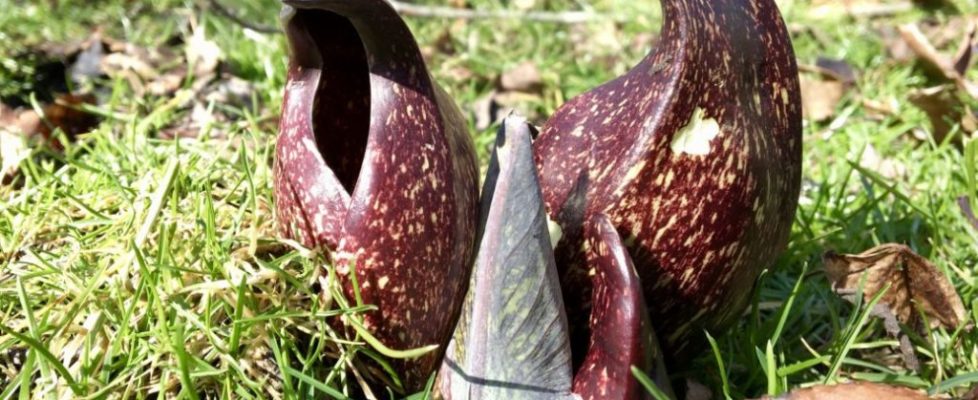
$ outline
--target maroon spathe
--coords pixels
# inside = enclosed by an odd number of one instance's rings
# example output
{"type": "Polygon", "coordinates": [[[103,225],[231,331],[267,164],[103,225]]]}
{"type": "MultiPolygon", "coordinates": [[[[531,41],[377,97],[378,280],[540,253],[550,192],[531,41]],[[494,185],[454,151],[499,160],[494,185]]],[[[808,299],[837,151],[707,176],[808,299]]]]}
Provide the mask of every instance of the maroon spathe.
{"type": "MultiPolygon", "coordinates": [[[[292,51],[275,162],[275,185],[278,216],[285,235],[300,240],[304,245],[328,249],[350,299],[354,296],[348,275],[354,266],[364,303],[378,306],[378,311],[366,314],[365,325],[389,348],[406,349],[447,342],[457,319],[470,273],[476,228],[478,187],[476,156],[459,110],[432,81],[412,35],[395,11],[383,0],[288,1],[284,23],[292,51]]],[[[415,360],[394,362],[407,390],[420,390],[441,359],[441,349],[415,360]]]]}
{"type": "Polygon", "coordinates": [[[628,74],[569,101],[548,121],[534,147],[547,212],[562,226],[565,235],[555,254],[571,325],[576,360],[580,363],[588,336],[586,319],[592,307],[587,250],[582,250],[585,222],[593,215],[604,212],[623,238],[640,277],[651,320],[667,354],[675,361],[700,345],[703,330],[721,330],[740,315],[760,271],[770,265],[785,246],[795,212],[800,185],[801,109],[797,69],[788,33],[773,0],[662,0],[665,24],[657,48],[628,74]]]}

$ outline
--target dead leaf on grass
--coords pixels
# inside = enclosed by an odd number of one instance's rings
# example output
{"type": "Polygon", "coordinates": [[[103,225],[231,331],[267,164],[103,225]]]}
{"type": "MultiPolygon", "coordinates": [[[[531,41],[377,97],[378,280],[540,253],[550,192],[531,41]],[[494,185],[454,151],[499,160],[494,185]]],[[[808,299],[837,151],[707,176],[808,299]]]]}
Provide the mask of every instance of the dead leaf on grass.
{"type": "Polygon", "coordinates": [[[848,91],[855,86],[857,78],[855,69],[846,60],[823,57],[818,57],[814,65],[806,64],[800,64],[799,69],[810,74],[802,75],[800,80],[803,111],[806,118],[815,122],[820,122],[828,120],[835,116],[838,105],[848,91]],[[818,74],[821,79],[813,78],[812,74],[818,74]]]}
{"type": "Polygon", "coordinates": [[[956,124],[960,124],[967,137],[974,131],[974,115],[968,111],[967,106],[962,102],[953,86],[946,85],[928,88],[911,90],[908,94],[908,101],[926,114],[931,125],[933,138],[938,143],[943,142],[956,124]]]}
{"type": "Polygon", "coordinates": [[[925,315],[931,328],[942,326],[948,329],[955,329],[965,321],[966,316],[962,302],[948,278],[929,261],[913,252],[909,247],[899,244],[884,244],[857,255],[828,252],[824,255],[826,273],[836,293],[845,297],[857,294],[865,276],[865,283],[862,288],[864,301],[868,301],[888,285],[890,286],[878,304],[889,308],[900,322],[915,327],[921,327],[920,312],[925,315]]]}
{"type": "Polygon", "coordinates": [[[760,399],[779,400],[904,400],[925,400],[930,398],[925,394],[908,388],[868,382],[853,382],[834,385],[817,386],[796,390],[784,395],[773,397],[765,396],[760,399]]]}
{"type": "Polygon", "coordinates": [[[536,64],[531,61],[527,61],[502,73],[500,77],[498,86],[501,91],[515,91],[529,93],[537,93],[543,88],[543,81],[539,70],[536,64]]]}
{"type": "Polygon", "coordinates": [[[978,100],[978,84],[968,81],[962,72],[957,69],[959,64],[968,65],[971,61],[971,51],[967,49],[973,46],[975,37],[974,25],[970,28],[962,41],[962,50],[957,51],[962,58],[958,60],[954,60],[944,55],[933,45],[916,24],[911,23],[898,26],[900,34],[917,56],[923,68],[930,73],[933,77],[954,83],[961,90],[973,98],[978,100]]]}
{"type": "Polygon", "coordinates": [[[882,44],[890,58],[898,63],[906,63],[912,61],[916,55],[895,27],[890,25],[885,25],[877,29],[877,33],[880,37],[882,44]]]}
{"type": "Polygon", "coordinates": [[[53,103],[42,106],[42,116],[32,109],[22,108],[14,109],[0,103],[0,184],[9,184],[17,174],[20,163],[30,154],[30,143],[39,141],[57,150],[62,149],[62,143],[54,137],[54,132],[59,129],[70,140],[79,134],[90,131],[99,123],[98,118],[80,109],[82,105],[95,103],[94,95],[70,95],[62,94],[57,97],[53,103]]]}
{"type": "Polygon", "coordinates": [[[954,58],[954,69],[959,75],[964,76],[969,68],[972,66],[975,60],[975,52],[978,52],[978,23],[972,25],[961,44],[954,58]]]}
{"type": "Polygon", "coordinates": [[[835,115],[836,110],[846,91],[846,87],[844,83],[833,80],[819,80],[803,76],[800,81],[803,111],[806,118],[812,121],[819,122],[825,121],[831,118],[835,115]]]}
{"type": "Polygon", "coordinates": [[[41,106],[42,115],[40,115],[32,109],[25,108],[11,109],[7,108],[3,113],[7,116],[0,118],[5,129],[12,133],[19,134],[27,138],[41,137],[50,145],[59,150],[61,146],[53,136],[55,131],[59,130],[65,134],[68,139],[73,139],[76,135],[90,131],[99,123],[98,118],[82,109],[83,105],[91,105],[95,103],[95,97],[88,94],[77,95],[65,94],[59,94],[52,103],[41,106]]]}
{"type": "Polygon", "coordinates": [[[183,45],[182,54],[171,47],[145,48],[129,43],[110,41],[109,52],[101,58],[100,68],[108,77],[124,79],[129,83],[136,95],[150,94],[160,96],[171,95],[182,88],[188,77],[193,78],[191,88],[196,92],[201,91],[217,77],[224,55],[217,43],[207,37],[204,28],[195,28],[190,36],[185,39],[179,38],[170,42],[183,45]]]}
{"type": "Polygon", "coordinates": [[[897,116],[899,107],[899,103],[895,98],[891,97],[885,101],[863,98],[862,101],[862,105],[868,118],[879,121],[889,117],[897,116]]]}

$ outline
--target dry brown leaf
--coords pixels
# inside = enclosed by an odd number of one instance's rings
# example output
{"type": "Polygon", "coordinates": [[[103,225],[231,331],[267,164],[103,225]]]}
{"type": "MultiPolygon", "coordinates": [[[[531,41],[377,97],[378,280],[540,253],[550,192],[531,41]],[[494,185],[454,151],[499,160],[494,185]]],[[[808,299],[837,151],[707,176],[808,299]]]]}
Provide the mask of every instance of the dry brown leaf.
{"type": "Polygon", "coordinates": [[[796,400],[924,400],[929,398],[926,394],[908,388],[867,382],[854,382],[827,386],[817,386],[796,390],[784,395],[773,397],[766,396],[761,399],[796,400]]]}
{"type": "Polygon", "coordinates": [[[223,52],[217,43],[207,38],[203,29],[197,29],[185,40],[176,40],[183,44],[182,55],[169,47],[150,49],[144,48],[128,43],[107,40],[109,53],[101,57],[99,68],[109,77],[125,79],[129,83],[136,95],[150,94],[160,96],[172,95],[181,88],[189,76],[193,76],[192,89],[196,92],[200,92],[217,77],[221,63],[224,57],[223,52]]]}
{"type": "Polygon", "coordinates": [[[964,106],[957,96],[953,87],[949,85],[944,85],[922,89],[914,89],[908,93],[908,100],[914,105],[926,113],[932,126],[932,133],[934,140],[938,143],[943,142],[955,124],[962,122],[962,127],[965,128],[966,115],[963,111],[964,106]]]}
{"type": "Polygon", "coordinates": [[[843,97],[845,93],[845,86],[842,82],[831,80],[817,80],[802,76],[801,81],[801,89],[803,112],[807,119],[818,122],[827,120],[834,116],[836,108],[843,97]]]}
{"type": "Polygon", "coordinates": [[[824,255],[826,273],[835,291],[844,297],[858,293],[865,276],[865,282],[862,288],[864,301],[868,301],[888,285],[891,285],[878,303],[890,310],[900,322],[920,328],[920,323],[918,310],[926,316],[931,328],[942,326],[949,329],[955,329],[965,321],[966,316],[962,302],[954,287],[945,275],[926,259],[913,252],[909,247],[899,244],[884,244],[857,255],[839,254],[828,252],[824,255]]]}
{"type": "Polygon", "coordinates": [[[897,116],[897,111],[899,108],[899,103],[892,97],[886,101],[863,98],[862,101],[862,105],[867,115],[867,117],[876,120],[881,120],[885,118],[897,116]]]}
{"type": "MultiPolygon", "coordinates": [[[[970,64],[970,50],[961,50],[957,53],[962,57],[967,57],[967,60],[953,60],[939,52],[915,23],[901,25],[898,29],[903,38],[918,57],[923,68],[936,77],[956,84],[958,88],[973,98],[978,100],[978,85],[967,80],[963,73],[959,72],[957,63],[970,64]]],[[[971,28],[961,44],[966,47],[971,47],[974,39],[974,28],[971,28]]]]}
{"type": "Polygon", "coordinates": [[[904,63],[912,61],[915,55],[913,51],[896,28],[889,25],[878,28],[878,33],[883,45],[886,49],[889,57],[899,63],[904,63]]]}
{"type": "Polygon", "coordinates": [[[536,64],[530,61],[527,61],[517,66],[502,73],[499,80],[499,88],[503,91],[537,92],[542,88],[543,84],[540,72],[536,64]]]}
{"type": "Polygon", "coordinates": [[[974,54],[978,49],[978,23],[972,25],[970,29],[961,43],[954,59],[954,70],[963,77],[974,62],[974,54]]]}
{"type": "Polygon", "coordinates": [[[54,102],[42,106],[42,115],[38,115],[33,109],[13,109],[5,108],[0,114],[0,123],[8,132],[21,135],[28,138],[39,136],[57,149],[61,146],[53,137],[54,130],[60,130],[70,139],[79,134],[88,132],[98,124],[98,117],[81,110],[82,105],[95,104],[95,97],[87,94],[81,95],[60,94],[56,96],[54,102]]]}
{"type": "Polygon", "coordinates": [[[919,58],[923,67],[933,74],[952,80],[958,75],[951,60],[940,53],[920,29],[918,25],[913,23],[909,23],[897,27],[904,40],[919,58]]]}

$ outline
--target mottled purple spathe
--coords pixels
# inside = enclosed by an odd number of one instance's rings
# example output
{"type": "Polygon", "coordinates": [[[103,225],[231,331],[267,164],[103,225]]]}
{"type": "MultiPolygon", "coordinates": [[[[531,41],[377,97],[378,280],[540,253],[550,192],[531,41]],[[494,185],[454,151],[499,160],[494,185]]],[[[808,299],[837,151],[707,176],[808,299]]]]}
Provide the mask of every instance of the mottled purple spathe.
{"type": "MultiPolygon", "coordinates": [[[[413,36],[394,10],[383,0],[341,1],[337,0],[301,1],[289,1],[283,19],[291,50],[291,56],[274,168],[278,218],[284,234],[308,246],[327,249],[345,284],[348,297],[354,298],[348,275],[353,262],[364,303],[379,307],[365,318],[366,326],[387,346],[398,350],[447,343],[458,316],[470,274],[478,210],[477,159],[459,110],[432,81],[413,36]]],[[[407,390],[419,390],[436,367],[442,352],[437,351],[416,360],[394,362],[407,390]]]]}
{"type": "Polygon", "coordinates": [[[623,238],[640,277],[652,322],[665,350],[675,360],[695,349],[704,329],[712,331],[723,329],[739,316],[747,302],[759,272],[770,265],[785,247],[796,207],[800,183],[801,131],[801,104],[795,60],[787,31],[773,0],[662,0],[665,24],[657,48],[627,74],[569,101],[548,121],[534,148],[547,211],[563,227],[564,239],[557,249],[557,262],[571,325],[576,360],[580,363],[588,336],[586,319],[592,306],[589,252],[582,250],[585,220],[598,213],[606,213],[623,238]],[[684,150],[681,134],[699,119],[720,129],[701,129],[698,145],[684,150]]]}

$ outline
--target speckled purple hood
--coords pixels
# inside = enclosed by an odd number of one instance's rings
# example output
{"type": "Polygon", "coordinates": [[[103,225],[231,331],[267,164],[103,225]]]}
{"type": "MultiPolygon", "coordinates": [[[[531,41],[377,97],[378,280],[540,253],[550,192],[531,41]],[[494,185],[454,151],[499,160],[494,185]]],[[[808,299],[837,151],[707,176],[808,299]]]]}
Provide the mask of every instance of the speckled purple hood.
{"type": "MultiPolygon", "coordinates": [[[[354,265],[364,303],[377,306],[378,311],[366,314],[365,326],[389,348],[406,349],[447,342],[458,315],[470,273],[476,228],[478,185],[476,156],[459,110],[431,79],[413,36],[394,10],[383,0],[287,1],[283,21],[290,46],[290,63],[274,169],[278,219],[284,234],[312,247],[327,249],[345,284],[349,298],[353,298],[348,275],[354,265]]],[[[418,390],[436,367],[442,352],[437,351],[415,360],[394,362],[407,390],[418,390]]]]}
{"type": "MultiPolygon", "coordinates": [[[[679,362],[702,342],[703,330],[720,331],[741,315],[758,274],[773,263],[786,244],[797,203],[801,168],[801,106],[797,69],[789,37],[774,0],[662,0],[664,26],[656,49],[625,75],[565,103],[547,123],[534,147],[547,212],[563,227],[564,239],[555,252],[572,328],[584,329],[591,305],[588,251],[583,249],[585,222],[591,216],[603,212],[621,235],[638,272],[655,329],[663,343],[663,350],[679,362]]],[[[589,334],[572,331],[577,362],[589,334]]]]}

